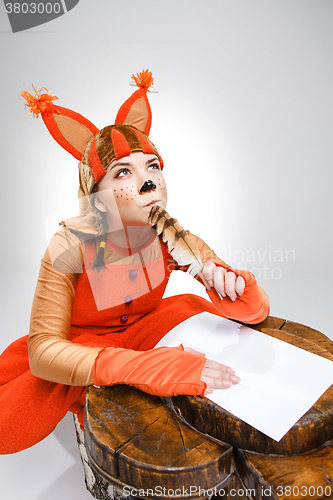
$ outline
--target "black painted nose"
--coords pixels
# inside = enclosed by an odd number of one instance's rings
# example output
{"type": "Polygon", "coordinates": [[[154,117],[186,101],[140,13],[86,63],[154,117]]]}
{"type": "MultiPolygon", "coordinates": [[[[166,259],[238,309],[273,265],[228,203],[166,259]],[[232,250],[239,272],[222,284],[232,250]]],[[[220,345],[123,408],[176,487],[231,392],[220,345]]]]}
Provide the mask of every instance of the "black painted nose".
{"type": "Polygon", "coordinates": [[[142,193],[154,190],[155,188],[156,190],[156,186],[153,181],[149,180],[146,180],[140,190],[140,193],[142,193]]]}

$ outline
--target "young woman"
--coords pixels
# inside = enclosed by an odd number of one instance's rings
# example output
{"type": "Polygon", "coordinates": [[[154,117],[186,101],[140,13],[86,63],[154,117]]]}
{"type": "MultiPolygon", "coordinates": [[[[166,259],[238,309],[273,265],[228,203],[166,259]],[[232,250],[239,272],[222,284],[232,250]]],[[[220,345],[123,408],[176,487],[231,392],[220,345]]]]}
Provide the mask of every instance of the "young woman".
{"type": "Polygon", "coordinates": [[[99,130],[83,116],[53,104],[54,97],[47,94],[32,96],[26,92],[22,93],[35,116],[40,112],[45,124],[56,141],[80,161],[80,198],[83,215],[63,221],[61,229],[54,235],[43,258],[32,308],[30,334],[13,343],[0,357],[0,400],[2,409],[0,419],[0,453],[12,453],[29,447],[46,437],[68,411],[76,413],[82,427],[85,394],[88,385],[129,384],[149,393],[162,396],[181,394],[205,395],[215,388],[227,388],[240,381],[231,368],[207,359],[203,355],[185,347],[152,349],[165,334],[185,319],[204,311],[249,323],[258,323],[265,319],[269,311],[269,300],[251,273],[231,269],[199,238],[187,232],[187,236],[198,249],[203,267],[197,278],[206,285],[209,295],[218,292],[219,300],[213,304],[197,296],[188,294],[162,299],[171,272],[178,269],[186,272],[189,266],[171,256],[166,245],[149,223],[148,218],[153,207],[166,208],[167,192],[163,174],[163,160],[148,136],[151,124],[151,112],[146,93],[152,82],[151,74],[146,71],[134,78],[139,88],[120,108],[114,124],[99,130]]]}

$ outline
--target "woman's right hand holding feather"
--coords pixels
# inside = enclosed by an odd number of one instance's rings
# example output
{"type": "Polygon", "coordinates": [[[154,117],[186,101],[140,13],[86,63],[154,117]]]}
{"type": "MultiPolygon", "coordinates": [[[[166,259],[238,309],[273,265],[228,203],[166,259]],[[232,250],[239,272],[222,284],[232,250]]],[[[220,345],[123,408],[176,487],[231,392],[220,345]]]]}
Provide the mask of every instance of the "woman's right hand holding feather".
{"type": "Polygon", "coordinates": [[[220,266],[216,266],[214,262],[208,260],[203,267],[202,272],[203,277],[211,288],[215,288],[222,298],[228,296],[233,301],[244,293],[245,285],[245,279],[241,276],[237,276],[232,270],[228,271],[224,268],[220,266]]]}

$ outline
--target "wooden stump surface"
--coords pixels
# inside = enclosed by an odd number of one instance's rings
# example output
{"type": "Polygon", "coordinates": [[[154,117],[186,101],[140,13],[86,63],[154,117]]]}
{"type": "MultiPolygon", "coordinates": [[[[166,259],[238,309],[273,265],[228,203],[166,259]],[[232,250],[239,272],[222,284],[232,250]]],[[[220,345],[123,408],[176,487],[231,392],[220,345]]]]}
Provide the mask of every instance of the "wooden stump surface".
{"type": "MultiPolygon", "coordinates": [[[[146,394],[128,386],[114,386],[106,389],[89,388],[86,401],[85,441],[91,464],[99,474],[112,484],[121,487],[126,485],[138,489],[165,487],[159,498],[170,498],[166,491],[193,486],[191,499],[201,496],[195,494],[195,487],[203,489],[222,488],[223,496],[227,498],[231,491],[241,491],[240,495],[231,495],[236,498],[271,499],[311,498],[316,499],[333,498],[333,385],[329,388],[315,404],[278,443],[207,399],[193,396],[179,396],[171,398],[160,398],[146,394]]],[[[333,343],[321,333],[306,326],[269,316],[265,321],[258,325],[249,326],[274,337],[329,359],[333,361],[333,343]]]]}
{"type": "Polygon", "coordinates": [[[100,475],[112,484],[119,486],[129,485],[136,489],[156,488],[162,485],[166,490],[192,486],[204,488],[221,485],[230,473],[232,450],[231,446],[204,435],[191,427],[176,413],[168,398],[164,399],[146,394],[134,388],[126,386],[116,386],[101,390],[89,389],[86,408],[87,414],[85,429],[85,441],[90,460],[100,475]]]}

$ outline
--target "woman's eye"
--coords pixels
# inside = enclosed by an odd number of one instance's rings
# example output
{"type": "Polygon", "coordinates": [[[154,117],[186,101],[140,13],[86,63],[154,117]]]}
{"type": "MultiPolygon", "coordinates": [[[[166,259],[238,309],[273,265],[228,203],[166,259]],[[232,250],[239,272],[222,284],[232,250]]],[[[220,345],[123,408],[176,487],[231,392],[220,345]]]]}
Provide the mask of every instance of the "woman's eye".
{"type": "Polygon", "coordinates": [[[123,177],[124,176],[128,174],[129,172],[130,171],[126,168],[122,168],[124,169],[119,170],[116,175],[115,178],[123,177]]]}
{"type": "Polygon", "coordinates": [[[151,168],[159,170],[160,169],[160,165],[158,163],[154,163],[148,166],[150,167],[147,168],[151,168]]]}

